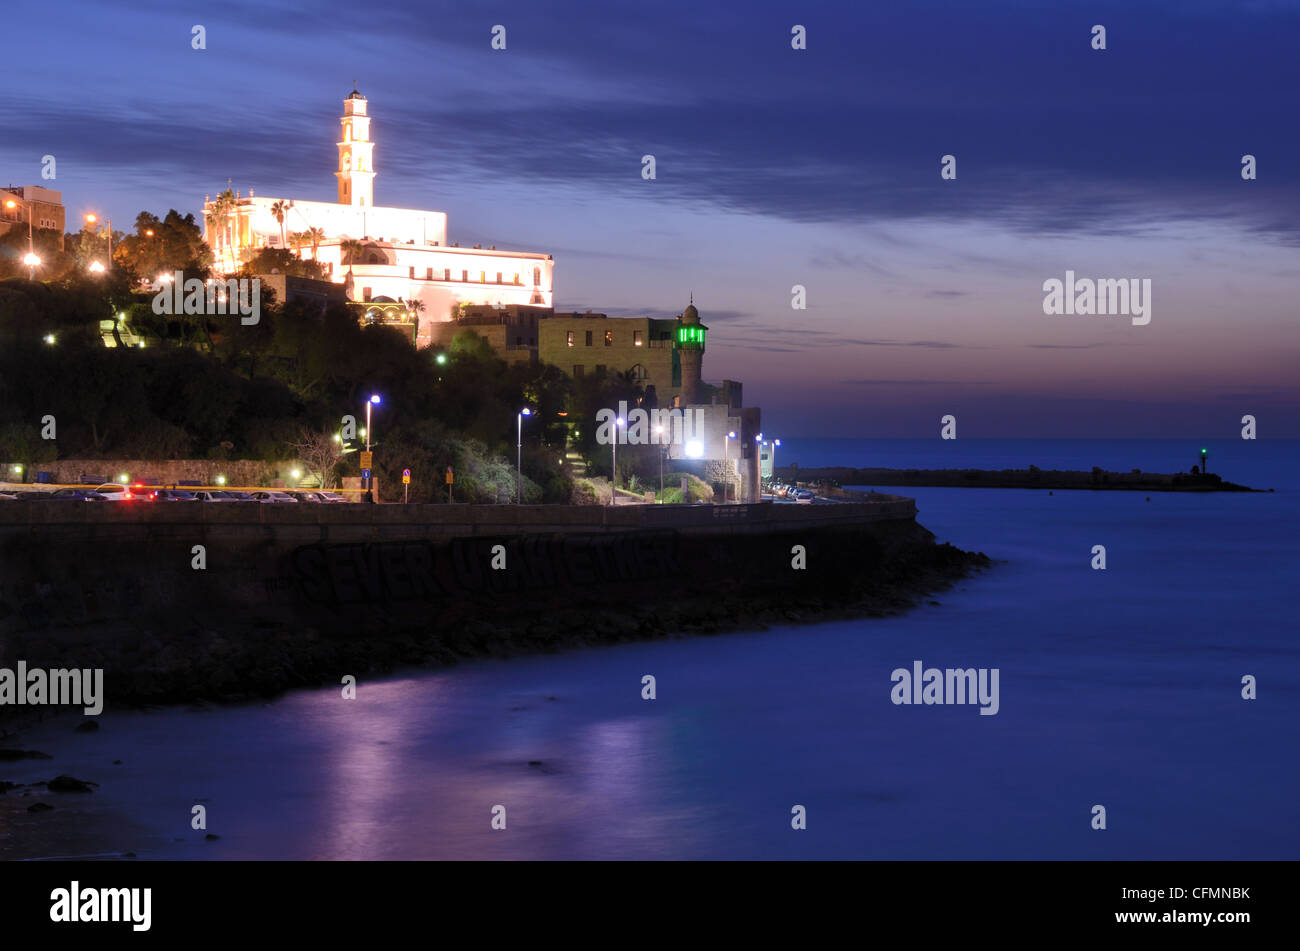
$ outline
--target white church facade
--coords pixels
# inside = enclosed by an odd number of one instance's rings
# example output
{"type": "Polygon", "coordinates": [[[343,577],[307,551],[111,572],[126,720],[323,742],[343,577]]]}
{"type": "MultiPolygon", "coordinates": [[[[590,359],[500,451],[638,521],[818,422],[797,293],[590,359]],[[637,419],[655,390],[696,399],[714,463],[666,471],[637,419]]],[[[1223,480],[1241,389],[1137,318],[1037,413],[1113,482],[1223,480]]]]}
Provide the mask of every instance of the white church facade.
{"type": "Polygon", "coordinates": [[[297,249],[301,257],[318,260],[330,281],[343,285],[350,300],[413,311],[417,345],[428,345],[432,338],[431,323],[452,320],[460,304],[553,306],[553,258],[550,254],[461,247],[447,242],[447,217],[445,213],[373,205],[375,171],[367,99],[354,89],[345,100],[338,154],[337,203],[258,196],[233,196],[233,202],[207,199],[204,206],[205,240],[214,252],[214,270],[224,275],[238,270],[251,253],[263,248],[286,248],[292,233],[314,236],[297,249]]]}

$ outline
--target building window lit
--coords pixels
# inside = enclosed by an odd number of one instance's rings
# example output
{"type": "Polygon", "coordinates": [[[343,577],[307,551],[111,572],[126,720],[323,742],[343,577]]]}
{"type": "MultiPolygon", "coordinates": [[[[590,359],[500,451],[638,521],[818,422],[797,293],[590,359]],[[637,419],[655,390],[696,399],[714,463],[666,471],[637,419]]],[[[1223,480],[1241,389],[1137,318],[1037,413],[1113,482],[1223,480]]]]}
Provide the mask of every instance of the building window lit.
{"type": "Polygon", "coordinates": [[[451,280],[451,270],[448,268],[444,270],[444,280],[449,281],[451,280]]]}
{"type": "Polygon", "coordinates": [[[480,271],[480,276],[479,283],[486,283],[486,271],[480,271]]]}
{"type": "Polygon", "coordinates": [[[575,341],[576,333],[573,331],[567,331],[567,346],[571,348],[575,346],[575,341]]]}
{"type": "Polygon", "coordinates": [[[606,330],[604,336],[604,345],[608,347],[608,346],[612,346],[613,338],[613,334],[611,330],[606,330]]]}
{"type": "Polygon", "coordinates": [[[536,287],[540,286],[540,279],[541,275],[540,268],[536,267],[535,266],[533,274],[534,282],[534,286],[536,287]]]}
{"type": "Polygon", "coordinates": [[[426,269],[426,280],[433,280],[433,270],[431,267],[426,269]]]}
{"type": "Polygon", "coordinates": [[[636,347],[640,347],[643,345],[642,340],[642,332],[638,330],[633,332],[633,345],[636,347]]]}
{"type": "Polygon", "coordinates": [[[520,276],[518,272],[513,275],[513,284],[517,285],[521,284],[520,276]]]}
{"type": "Polygon", "coordinates": [[[502,272],[496,272],[496,284],[503,284],[502,277],[502,272]]]}
{"type": "Polygon", "coordinates": [[[462,282],[468,282],[468,270],[462,270],[462,279],[461,277],[462,282]]]}
{"type": "Polygon", "coordinates": [[[413,281],[415,278],[415,266],[411,265],[410,268],[410,272],[409,276],[413,281]]]}

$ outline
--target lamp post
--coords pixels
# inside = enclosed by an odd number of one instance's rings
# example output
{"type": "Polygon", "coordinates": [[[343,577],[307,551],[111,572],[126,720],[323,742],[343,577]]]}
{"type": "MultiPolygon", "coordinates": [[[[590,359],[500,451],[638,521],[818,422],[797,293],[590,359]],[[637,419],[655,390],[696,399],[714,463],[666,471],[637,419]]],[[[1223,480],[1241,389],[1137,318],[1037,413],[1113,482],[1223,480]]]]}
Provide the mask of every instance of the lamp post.
{"type": "Polygon", "coordinates": [[[730,478],[731,473],[729,461],[729,441],[737,437],[735,431],[728,431],[726,440],[724,440],[724,472],[726,481],[724,483],[724,504],[728,501],[730,478]]]}
{"type": "Polygon", "coordinates": [[[29,281],[34,280],[34,269],[41,264],[41,259],[35,253],[30,252],[24,257],[23,261],[29,268],[29,281]]]}
{"type": "Polygon", "coordinates": [[[611,495],[611,505],[617,504],[616,491],[617,493],[617,448],[619,432],[619,428],[624,425],[624,420],[616,417],[613,443],[611,444],[612,452],[611,495]]]}
{"type": "MultiPolygon", "coordinates": [[[[378,405],[381,401],[381,397],[377,394],[372,394],[366,404],[366,451],[368,455],[371,450],[371,439],[372,433],[371,410],[373,405],[378,405]]],[[[373,501],[372,489],[373,475],[366,478],[366,496],[368,501],[373,501]]]]}
{"type": "Polygon", "coordinates": [[[532,412],[530,408],[524,407],[517,415],[517,505],[522,504],[522,470],[521,466],[522,450],[522,420],[524,416],[531,416],[532,412]]]}
{"type": "MultiPolygon", "coordinates": [[[[34,211],[34,205],[29,202],[27,206],[28,212],[29,234],[29,256],[34,256],[33,235],[33,223],[32,219],[34,211]]],[[[11,210],[16,208],[18,203],[11,199],[5,202],[5,207],[11,210]]]]}
{"type": "MultiPolygon", "coordinates": [[[[105,219],[108,237],[108,263],[107,268],[111,270],[112,256],[112,228],[110,219],[105,219]]],[[[98,220],[96,215],[92,213],[85,216],[85,220],[90,224],[95,224],[98,220]]]]}
{"type": "Polygon", "coordinates": [[[664,428],[661,424],[654,427],[654,432],[657,438],[659,453],[659,473],[660,477],[659,498],[659,503],[663,504],[664,484],[664,457],[666,454],[666,448],[663,444],[662,435],[664,428]]]}

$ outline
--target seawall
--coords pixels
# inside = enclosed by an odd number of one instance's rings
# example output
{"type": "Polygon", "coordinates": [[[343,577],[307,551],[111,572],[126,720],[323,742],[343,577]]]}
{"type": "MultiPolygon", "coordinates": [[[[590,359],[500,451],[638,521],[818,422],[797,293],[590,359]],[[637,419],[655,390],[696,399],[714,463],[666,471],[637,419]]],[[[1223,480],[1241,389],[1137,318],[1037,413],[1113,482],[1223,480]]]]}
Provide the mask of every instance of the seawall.
{"type": "Polygon", "coordinates": [[[681,506],[269,505],[265,504],[0,502],[0,666],[104,668],[108,704],[261,697],[295,685],[338,683],[342,676],[569,646],[897,611],[988,561],[940,544],[916,522],[913,500],[891,496],[874,501],[812,506],[760,504],[681,506]]]}

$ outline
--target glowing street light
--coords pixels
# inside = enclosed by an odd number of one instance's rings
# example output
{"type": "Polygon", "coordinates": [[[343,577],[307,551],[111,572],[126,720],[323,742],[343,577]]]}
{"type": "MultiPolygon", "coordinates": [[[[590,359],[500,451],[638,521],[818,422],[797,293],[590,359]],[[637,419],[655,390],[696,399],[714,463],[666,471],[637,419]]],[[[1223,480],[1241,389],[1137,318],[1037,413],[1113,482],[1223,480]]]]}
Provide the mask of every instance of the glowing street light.
{"type": "Polygon", "coordinates": [[[724,496],[723,500],[724,504],[728,501],[730,478],[731,473],[729,462],[729,444],[730,440],[735,439],[737,434],[733,431],[727,432],[727,438],[724,442],[724,471],[726,478],[724,485],[724,496]]]}
{"type": "MultiPolygon", "coordinates": [[[[371,450],[371,430],[372,426],[371,417],[371,412],[372,406],[377,405],[381,402],[381,397],[377,394],[372,394],[366,404],[366,428],[365,432],[366,444],[366,452],[369,454],[371,450]]],[[[373,481],[373,474],[366,481],[366,492],[368,500],[373,501],[371,493],[373,481]]]]}
{"type": "Polygon", "coordinates": [[[105,269],[104,265],[97,260],[90,262],[88,269],[91,273],[103,273],[105,269]]]}
{"type": "Polygon", "coordinates": [[[517,415],[517,505],[521,504],[522,498],[522,474],[521,463],[522,441],[522,420],[524,416],[532,416],[532,410],[528,407],[524,407],[517,415]]]}
{"type": "Polygon", "coordinates": [[[52,345],[56,343],[56,338],[54,334],[48,334],[43,337],[45,343],[52,345]]]}
{"type": "MultiPolygon", "coordinates": [[[[33,224],[34,204],[28,202],[29,245],[29,256],[34,256],[33,233],[33,224]]],[[[17,208],[17,202],[11,199],[5,202],[5,207],[11,211],[17,208]]]]}
{"type": "Polygon", "coordinates": [[[34,269],[41,264],[41,259],[33,252],[29,252],[23,259],[23,263],[29,267],[29,280],[34,280],[34,269]]]}

